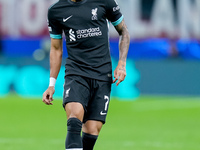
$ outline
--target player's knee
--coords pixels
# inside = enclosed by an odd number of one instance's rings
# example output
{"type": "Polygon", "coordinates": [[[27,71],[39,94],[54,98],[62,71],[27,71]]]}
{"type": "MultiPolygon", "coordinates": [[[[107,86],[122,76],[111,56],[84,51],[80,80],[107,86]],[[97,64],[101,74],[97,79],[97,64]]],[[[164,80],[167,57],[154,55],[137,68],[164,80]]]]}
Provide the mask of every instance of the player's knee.
{"type": "Polygon", "coordinates": [[[75,118],[69,118],[67,122],[67,130],[68,130],[65,144],[65,148],[68,149],[75,148],[73,149],[77,148],[81,148],[82,146],[81,131],[82,127],[82,123],[79,119],[75,118]]]}
{"type": "Polygon", "coordinates": [[[91,135],[99,135],[101,128],[95,127],[97,128],[95,128],[89,132],[91,132],[91,135]]]}
{"type": "Polygon", "coordinates": [[[86,131],[89,131],[86,133],[93,135],[99,135],[101,128],[95,127],[91,128],[90,128],[86,131]]]}
{"type": "Polygon", "coordinates": [[[67,122],[68,131],[75,132],[76,132],[80,133],[82,128],[82,122],[77,118],[69,118],[67,122]]]}
{"type": "Polygon", "coordinates": [[[80,112],[76,111],[74,112],[70,112],[72,113],[68,114],[68,119],[72,118],[76,118],[82,121],[83,117],[83,114],[80,112]]]}
{"type": "Polygon", "coordinates": [[[86,133],[93,135],[99,135],[100,131],[102,127],[102,123],[87,123],[83,125],[83,131],[86,133]]]}
{"type": "Polygon", "coordinates": [[[83,106],[79,103],[69,103],[65,106],[66,114],[67,112],[67,116],[68,120],[70,118],[77,118],[82,121],[84,113],[84,111],[83,106]]]}

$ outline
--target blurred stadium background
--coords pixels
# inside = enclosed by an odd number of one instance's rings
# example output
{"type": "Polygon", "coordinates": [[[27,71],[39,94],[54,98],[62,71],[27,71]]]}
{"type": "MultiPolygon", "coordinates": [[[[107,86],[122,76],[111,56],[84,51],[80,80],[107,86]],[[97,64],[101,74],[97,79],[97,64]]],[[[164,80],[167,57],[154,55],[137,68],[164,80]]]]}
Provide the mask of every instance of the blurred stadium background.
{"type": "MultiPolygon", "coordinates": [[[[200,144],[200,71],[200,0],[117,0],[123,13],[131,35],[131,43],[127,63],[127,78],[118,88],[113,84],[112,91],[112,98],[107,123],[103,129],[96,146],[95,150],[101,150],[105,149],[114,150],[162,150],[200,150],[200,144]]],[[[42,94],[48,85],[49,79],[49,60],[50,40],[47,25],[46,18],[48,7],[58,0],[0,0],[0,150],[45,149],[52,150],[63,149],[66,127],[66,123],[65,114],[61,106],[63,89],[64,75],[64,67],[65,59],[63,59],[63,65],[56,84],[55,102],[53,107],[48,107],[42,104],[41,100],[42,94]]],[[[114,70],[118,59],[118,34],[111,25],[110,28],[110,40],[111,52],[114,70]]],[[[67,57],[67,52],[64,47],[64,54],[63,58],[67,57]]]]}

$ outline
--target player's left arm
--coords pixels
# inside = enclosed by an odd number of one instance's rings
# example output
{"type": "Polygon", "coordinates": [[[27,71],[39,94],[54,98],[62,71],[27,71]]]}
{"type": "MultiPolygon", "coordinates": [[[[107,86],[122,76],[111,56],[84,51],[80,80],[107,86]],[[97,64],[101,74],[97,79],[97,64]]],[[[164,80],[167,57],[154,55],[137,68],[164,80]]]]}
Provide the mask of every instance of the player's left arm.
{"type": "Polygon", "coordinates": [[[115,26],[115,28],[119,34],[120,37],[119,42],[119,59],[118,64],[114,72],[114,78],[115,78],[113,82],[114,84],[117,81],[116,85],[118,86],[123,80],[124,82],[124,80],[126,76],[126,61],[129,48],[130,42],[130,36],[126,25],[124,19],[123,19],[121,23],[115,26]]]}

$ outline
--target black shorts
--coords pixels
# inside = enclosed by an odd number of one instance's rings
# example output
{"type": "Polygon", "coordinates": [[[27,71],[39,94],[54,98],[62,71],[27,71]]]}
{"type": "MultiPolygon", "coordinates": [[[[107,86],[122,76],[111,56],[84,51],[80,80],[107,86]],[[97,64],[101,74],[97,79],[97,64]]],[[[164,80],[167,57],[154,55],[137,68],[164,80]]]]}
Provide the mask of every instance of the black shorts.
{"type": "Polygon", "coordinates": [[[110,98],[111,86],[111,82],[102,81],[85,77],[73,75],[71,75],[65,77],[64,91],[63,98],[63,106],[65,109],[65,105],[70,102],[78,102],[82,104],[84,108],[85,111],[84,115],[83,122],[84,123],[89,120],[93,120],[100,121],[105,124],[106,117],[107,115],[110,98]]]}

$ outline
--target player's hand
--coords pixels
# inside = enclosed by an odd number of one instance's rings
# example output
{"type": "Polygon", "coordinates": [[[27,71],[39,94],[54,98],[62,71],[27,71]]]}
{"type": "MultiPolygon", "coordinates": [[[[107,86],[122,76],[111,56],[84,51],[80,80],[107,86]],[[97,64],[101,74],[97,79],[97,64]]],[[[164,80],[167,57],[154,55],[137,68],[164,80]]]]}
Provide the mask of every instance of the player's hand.
{"type": "Polygon", "coordinates": [[[43,102],[48,105],[53,105],[52,100],[53,102],[53,95],[55,91],[54,87],[53,86],[49,86],[47,90],[43,93],[43,102]]]}
{"type": "Polygon", "coordinates": [[[120,60],[118,63],[118,65],[115,70],[114,73],[114,78],[115,78],[113,82],[114,83],[117,81],[116,85],[118,86],[123,80],[124,82],[124,80],[126,76],[126,67],[125,69],[126,63],[120,60]]]}

